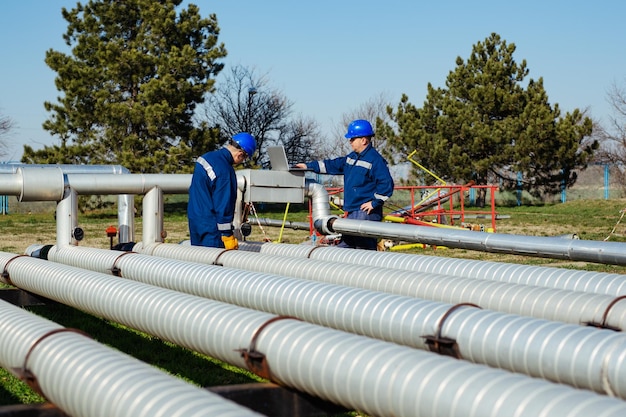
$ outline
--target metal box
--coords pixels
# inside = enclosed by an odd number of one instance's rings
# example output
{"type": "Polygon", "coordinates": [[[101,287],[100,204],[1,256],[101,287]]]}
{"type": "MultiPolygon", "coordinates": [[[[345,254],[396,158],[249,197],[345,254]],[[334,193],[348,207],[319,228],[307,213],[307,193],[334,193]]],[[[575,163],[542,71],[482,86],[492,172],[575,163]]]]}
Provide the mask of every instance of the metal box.
{"type": "Polygon", "coordinates": [[[245,191],[243,197],[244,201],[249,202],[284,203],[303,203],[305,196],[305,184],[304,171],[254,170],[246,169],[237,171],[237,175],[245,178],[246,184],[245,191]]]}

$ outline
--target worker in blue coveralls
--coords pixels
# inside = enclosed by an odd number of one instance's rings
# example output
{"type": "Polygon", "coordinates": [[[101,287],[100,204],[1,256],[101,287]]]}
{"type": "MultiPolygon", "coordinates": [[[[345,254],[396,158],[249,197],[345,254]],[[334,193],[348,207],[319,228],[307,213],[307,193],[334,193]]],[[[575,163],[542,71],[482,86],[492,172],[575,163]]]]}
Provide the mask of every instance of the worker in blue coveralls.
{"type": "Polygon", "coordinates": [[[232,249],[238,249],[238,242],[234,234],[233,222],[237,195],[237,179],[233,166],[240,164],[253,155],[256,149],[256,142],[253,136],[248,133],[243,132],[235,135],[220,149],[206,153],[200,157],[196,161],[189,191],[189,198],[187,210],[191,244],[195,246],[201,246],[232,249]]]}
{"type": "MultiPolygon", "coordinates": [[[[381,221],[383,216],[383,206],[386,200],[390,198],[394,189],[394,184],[386,161],[372,145],[372,139],[374,131],[370,123],[366,120],[359,119],[353,121],[349,124],[345,138],[349,140],[353,151],[346,156],[333,159],[296,164],[300,168],[306,168],[321,174],[344,175],[344,202],[343,209],[347,214],[347,219],[381,221]]],[[[355,248],[373,250],[377,249],[377,238],[343,235],[338,247],[355,248]]]]}

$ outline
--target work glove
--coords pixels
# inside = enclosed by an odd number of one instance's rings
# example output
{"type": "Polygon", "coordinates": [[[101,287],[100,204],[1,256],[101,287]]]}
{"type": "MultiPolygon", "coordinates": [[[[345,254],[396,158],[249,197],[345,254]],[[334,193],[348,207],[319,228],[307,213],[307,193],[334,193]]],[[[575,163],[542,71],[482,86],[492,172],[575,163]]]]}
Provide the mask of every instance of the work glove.
{"type": "Polygon", "coordinates": [[[238,241],[233,234],[230,236],[222,236],[221,238],[224,244],[225,248],[225,249],[229,250],[230,249],[238,249],[238,241]]]}

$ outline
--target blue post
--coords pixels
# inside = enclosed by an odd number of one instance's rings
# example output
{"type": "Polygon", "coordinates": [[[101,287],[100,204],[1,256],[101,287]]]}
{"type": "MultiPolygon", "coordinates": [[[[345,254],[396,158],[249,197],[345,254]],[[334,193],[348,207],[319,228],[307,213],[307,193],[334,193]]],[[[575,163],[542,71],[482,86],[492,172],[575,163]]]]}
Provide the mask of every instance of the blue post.
{"type": "MultiPolygon", "coordinates": [[[[564,203],[566,202],[566,185],[565,178],[563,178],[561,182],[561,202],[564,203]]],[[[561,170],[561,172],[564,176],[564,170],[561,170]]]]}
{"type": "Polygon", "coordinates": [[[604,196],[605,200],[609,200],[609,165],[605,163],[604,168],[604,196]]]}
{"type": "Polygon", "coordinates": [[[522,198],[522,173],[520,170],[517,174],[517,188],[516,192],[517,196],[517,206],[521,206],[522,198]]]}

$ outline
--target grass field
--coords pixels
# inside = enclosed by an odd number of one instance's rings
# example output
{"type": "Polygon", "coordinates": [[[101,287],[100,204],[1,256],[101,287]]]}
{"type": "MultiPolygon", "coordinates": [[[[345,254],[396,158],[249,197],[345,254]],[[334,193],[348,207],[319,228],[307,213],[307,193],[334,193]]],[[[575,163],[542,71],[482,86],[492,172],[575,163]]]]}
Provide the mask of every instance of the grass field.
{"type": "MultiPolygon", "coordinates": [[[[151,363],[168,372],[200,386],[210,386],[259,381],[257,377],[247,372],[125,327],[78,311],[62,305],[52,304],[27,308],[31,311],[65,326],[81,329],[102,343],[128,353],[145,362],[151,363]]],[[[582,239],[626,242],[626,220],[622,220],[623,211],[626,206],[626,200],[617,200],[580,200],[554,205],[498,208],[498,213],[505,218],[497,221],[497,232],[517,235],[554,236],[575,234],[582,239]]],[[[21,254],[32,244],[54,244],[56,235],[54,211],[35,212],[4,215],[0,217],[0,228],[5,236],[0,247],[0,251],[21,254]]],[[[537,264],[626,274],[626,267],[578,262],[487,253],[458,249],[428,249],[410,249],[413,253],[530,264],[537,264]]],[[[117,215],[115,208],[79,214],[79,225],[85,229],[85,238],[79,245],[103,248],[110,247],[110,240],[105,231],[108,226],[116,225],[117,215]]],[[[178,199],[166,200],[166,215],[164,227],[167,232],[166,242],[175,243],[188,239],[188,233],[185,204],[178,199]]],[[[8,372],[2,370],[0,374],[0,405],[39,402],[43,400],[8,372]]],[[[247,240],[256,241],[268,240],[299,244],[310,238],[308,230],[296,230],[254,226],[252,235],[247,240]]],[[[259,217],[301,222],[308,222],[307,205],[292,205],[286,213],[284,205],[265,205],[257,207],[259,217]]],[[[137,216],[137,239],[141,239],[141,218],[137,216]]],[[[250,221],[255,225],[255,219],[251,216],[250,221]]]]}

